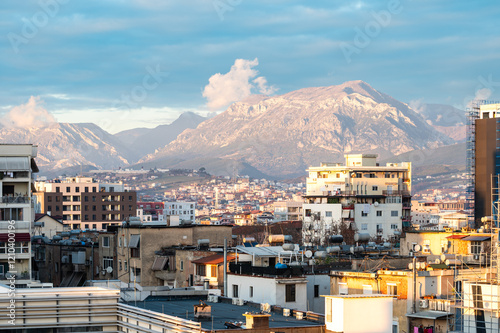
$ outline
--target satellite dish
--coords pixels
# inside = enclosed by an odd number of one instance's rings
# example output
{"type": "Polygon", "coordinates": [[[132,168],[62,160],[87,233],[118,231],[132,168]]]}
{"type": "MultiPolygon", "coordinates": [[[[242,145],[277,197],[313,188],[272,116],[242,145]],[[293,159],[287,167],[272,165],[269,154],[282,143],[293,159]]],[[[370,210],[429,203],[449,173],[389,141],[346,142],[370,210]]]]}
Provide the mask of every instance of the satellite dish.
{"type": "Polygon", "coordinates": [[[114,271],[113,270],[112,267],[108,266],[106,269],[106,272],[110,274],[114,271]]]}
{"type": "Polygon", "coordinates": [[[413,247],[413,250],[416,252],[420,252],[422,248],[421,245],[417,244],[416,243],[413,247]]]}
{"type": "Polygon", "coordinates": [[[313,254],[312,251],[308,250],[306,252],[305,250],[305,255],[307,258],[311,258],[313,254]]]}
{"type": "Polygon", "coordinates": [[[374,204],[375,207],[378,207],[379,205],[378,201],[377,203],[376,201],[374,204]]]}

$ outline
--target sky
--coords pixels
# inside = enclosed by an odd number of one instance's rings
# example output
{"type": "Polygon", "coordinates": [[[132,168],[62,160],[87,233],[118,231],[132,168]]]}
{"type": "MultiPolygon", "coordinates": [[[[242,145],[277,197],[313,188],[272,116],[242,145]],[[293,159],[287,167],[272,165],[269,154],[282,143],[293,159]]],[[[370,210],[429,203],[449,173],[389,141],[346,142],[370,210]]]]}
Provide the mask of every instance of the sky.
{"type": "Polygon", "coordinates": [[[6,0],[1,3],[0,39],[0,123],[26,127],[41,122],[93,122],[112,133],[136,127],[151,127],[172,122],[183,112],[192,111],[208,117],[222,111],[231,103],[255,93],[271,95],[281,94],[305,87],[337,85],[349,80],[363,80],[376,89],[407,103],[442,103],[464,108],[473,97],[500,100],[500,23],[500,4],[496,1],[428,0],[346,1],[248,0],[114,0],[100,1],[52,0],[27,1],[6,0]]]}

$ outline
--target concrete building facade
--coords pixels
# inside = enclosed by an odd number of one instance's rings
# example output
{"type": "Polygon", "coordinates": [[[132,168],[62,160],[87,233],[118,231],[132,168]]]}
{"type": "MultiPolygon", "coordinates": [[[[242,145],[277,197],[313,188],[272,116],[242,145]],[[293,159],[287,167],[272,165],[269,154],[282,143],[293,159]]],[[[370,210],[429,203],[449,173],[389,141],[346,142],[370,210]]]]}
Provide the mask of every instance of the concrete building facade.
{"type": "Polygon", "coordinates": [[[303,236],[304,244],[310,246],[325,245],[328,238],[332,233],[335,225],[342,223],[356,231],[366,233],[380,241],[389,239],[396,236],[404,229],[409,229],[411,225],[411,163],[407,162],[399,163],[389,163],[385,166],[379,166],[376,160],[377,155],[345,155],[345,165],[338,163],[323,163],[318,167],[312,167],[308,168],[307,191],[303,208],[303,236]]]}

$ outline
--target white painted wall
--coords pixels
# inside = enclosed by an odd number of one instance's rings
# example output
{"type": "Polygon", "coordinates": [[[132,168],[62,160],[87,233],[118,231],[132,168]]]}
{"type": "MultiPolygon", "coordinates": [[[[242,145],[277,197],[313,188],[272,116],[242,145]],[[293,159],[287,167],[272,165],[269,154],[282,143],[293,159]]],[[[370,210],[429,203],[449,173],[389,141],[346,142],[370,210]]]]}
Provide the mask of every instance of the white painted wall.
{"type": "Polygon", "coordinates": [[[364,233],[368,233],[374,238],[377,234],[377,224],[380,224],[383,230],[382,238],[386,239],[395,234],[393,230],[402,229],[402,222],[401,218],[402,214],[402,203],[386,203],[384,204],[379,204],[376,206],[373,204],[355,204],[354,215],[356,226],[359,232],[364,233]],[[367,209],[368,216],[362,216],[362,214],[365,210],[365,206],[367,209]],[[397,211],[397,216],[392,216],[392,211],[397,211]],[[381,212],[382,216],[377,216],[377,211],[381,212]],[[363,227],[366,223],[367,230],[363,230],[363,227]],[[392,225],[397,226],[397,229],[392,229],[392,225]]]}
{"type": "Polygon", "coordinates": [[[286,308],[294,309],[302,311],[307,311],[307,280],[302,278],[281,279],[252,276],[248,276],[233,274],[228,274],[228,297],[235,298],[233,294],[233,285],[238,285],[238,298],[258,303],[268,303],[271,305],[277,305],[286,308]],[[296,302],[286,302],[286,284],[296,284],[296,302]],[[253,287],[253,297],[250,297],[250,287],[253,287]],[[282,283],[286,281],[288,283],[282,283]]]}
{"type": "Polygon", "coordinates": [[[368,332],[375,333],[391,333],[393,320],[393,301],[391,297],[340,297],[326,297],[324,302],[330,302],[331,306],[324,306],[331,311],[325,318],[326,329],[335,332],[364,333],[368,332]]]}
{"type": "Polygon", "coordinates": [[[324,314],[325,306],[325,302],[324,297],[319,296],[314,298],[314,286],[319,284],[319,295],[330,295],[330,276],[327,274],[322,274],[320,275],[306,275],[307,283],[307,306],[308,310],[317,313],[324,314]]]}

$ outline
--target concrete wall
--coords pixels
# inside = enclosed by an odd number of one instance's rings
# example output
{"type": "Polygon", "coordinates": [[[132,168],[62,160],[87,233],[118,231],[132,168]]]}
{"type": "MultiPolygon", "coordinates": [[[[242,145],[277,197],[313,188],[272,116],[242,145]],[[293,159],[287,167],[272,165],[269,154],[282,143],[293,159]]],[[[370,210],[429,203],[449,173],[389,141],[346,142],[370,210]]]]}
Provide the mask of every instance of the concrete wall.
{"type": "Polygon", "coordinates": [[[307,283],[307,305],[308,311],[312,311],[316,313],[324,314],[324,307],[325,303],[324,299],[321,295],[330,295],[330,276],[327,274],[322,274],[320,275],[306,275],[307,283]],[[315,298],[314,289],[315,284],[319,286],[319,296],[315,298]]]}
{"type": "Polygon", "coordinates": [[[383,204],[381,203],[376,205],[374,204],[355,204],[354,217],[357,229],[362,233],[368,233],[373,237],[377,237],[377,224],[383,229],[382,238],[387,239],[394,234],[394,230],[402,230],[402,203],[393,203],[383,204]],[[362,216],[362,214],[365,210],[365,207],[368,208],[368,212],[367,216],[362,216]],[[395,217],[391,215],[393,211],[397,212],[395,217]],[[382,215],[377,217],[377,213],[382,215]]]}

